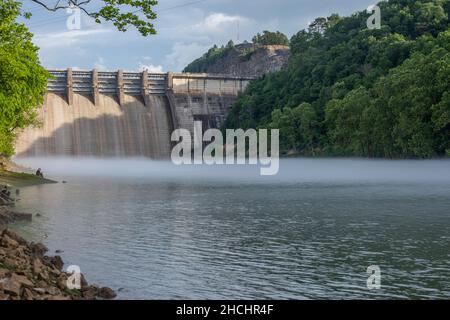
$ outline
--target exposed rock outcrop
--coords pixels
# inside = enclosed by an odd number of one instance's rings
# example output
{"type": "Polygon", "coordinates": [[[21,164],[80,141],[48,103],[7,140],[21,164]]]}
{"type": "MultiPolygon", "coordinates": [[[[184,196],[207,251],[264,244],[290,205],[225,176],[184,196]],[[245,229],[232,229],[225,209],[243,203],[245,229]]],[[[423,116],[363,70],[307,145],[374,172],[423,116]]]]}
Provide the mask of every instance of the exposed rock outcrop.
{"type": "Polygon", "coordinates": [[[216,61],[205,70],[205,72],[210,73],[238,76],[252,76],[259,77],[265,74],[276,72],[286,66],[291,56],[290,48],[288,46],[274,45],[256,45],[249,43],[245,43],[243,44],[237,45],[224,56],[216,61]]]}

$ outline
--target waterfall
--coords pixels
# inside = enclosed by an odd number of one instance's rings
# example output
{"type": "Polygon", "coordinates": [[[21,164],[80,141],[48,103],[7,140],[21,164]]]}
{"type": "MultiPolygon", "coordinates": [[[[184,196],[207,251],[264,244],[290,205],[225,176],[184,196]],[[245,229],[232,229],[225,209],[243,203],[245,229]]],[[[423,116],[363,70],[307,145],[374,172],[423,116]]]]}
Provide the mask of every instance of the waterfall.
{"type": "Polygon", "coordinates": [[[50,92],[46,95],[44,106],[38,110],[42,126],[34,128],[27,128],[19,136],[16,143],[16,153],[18,157],[57,156],[86,156],[109,157],[148,157],[156,159],[169,157],[171,148],[170,135],[173,130],[171,120],[170,110],[167,99],[164,95],[149,95],[146,105],[136,96],[125,95],[121,106],[115,96],[100,94],[98,103],[94,104],[90,96],[74,93],[72,106],[68,104],[64,96],[50,92]]]}

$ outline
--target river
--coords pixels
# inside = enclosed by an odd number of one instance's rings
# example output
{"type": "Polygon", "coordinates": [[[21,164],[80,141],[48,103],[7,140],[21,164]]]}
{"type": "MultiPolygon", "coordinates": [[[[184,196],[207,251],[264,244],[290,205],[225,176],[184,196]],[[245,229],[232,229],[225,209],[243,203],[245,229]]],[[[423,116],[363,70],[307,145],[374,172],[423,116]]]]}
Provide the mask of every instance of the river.
{"type": "Polygon", "coordinates": [[[67,183],[29,187],[21,191],[20,210],[42,215],[30,223],[21,223],[14,226],[29,240],[45,242],[52,255],[58,249],[67,265],[79,265],[89,282],[118,289],[119,299],[425,299],[450,297],[450,160],[420,161],[379,161],[351,159],[286,159],[281,162],[278,176],[260,177],[258,167],[246,166],[211,167],[199,166],[176,167],[169,162],[155,162],[142,159],[118,160],[78,159],[17,159],[19,163],[34,167],[42,167],[47,176],[67,183]],[[381,271],[381,288],[369,290],[367,284],[369,266],[378,266],[381,271]]]}

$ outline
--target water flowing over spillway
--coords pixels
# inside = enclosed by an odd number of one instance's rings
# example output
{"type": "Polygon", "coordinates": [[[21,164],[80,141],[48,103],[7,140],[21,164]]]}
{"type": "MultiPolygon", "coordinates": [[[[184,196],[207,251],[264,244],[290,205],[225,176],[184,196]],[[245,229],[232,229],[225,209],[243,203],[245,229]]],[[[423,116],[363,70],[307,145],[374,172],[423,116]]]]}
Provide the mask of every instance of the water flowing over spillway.
{"type": "Polygon", "coordinates": [[[74,95],[73,106],[67,103],[65,97],[54,93],[47,93],[44,107],[39,109],[39,115],[42,122],[42,128],[27,128],[19,137],[16,144],[17,157],[56,156],[88,156],[111,157],[148,157],[157,159],[169,157],[171,148],[170,137],[172,126],[167,98],[162,95],[149,95],[147,106],[137,97],[125,95],[122,106],[113,95],[100,95],[98,102],[95,106],[90,97],[79,94],[74,95]]]}
{"type": "Polygon", "coordinates": [[[50,71],[53,78],[49,80],[48,89],[43,106],[38,111],[42,126],[27,129],[20,133],[16,143],[16,157],[68,156],[73,157],[145,157],[155,159],[169,158],[171,151],[171,132],[180,127],[193,132],[194,121],[208,119],[209,127],[219,127],[236,98],[237,94],[245,89],[251,79],[226,76],[202,74],[150,74],[146,71],[138,73],[120,71],[116,72],[83,71],[69,69],[65,71],[57,70],[50,71]]]}

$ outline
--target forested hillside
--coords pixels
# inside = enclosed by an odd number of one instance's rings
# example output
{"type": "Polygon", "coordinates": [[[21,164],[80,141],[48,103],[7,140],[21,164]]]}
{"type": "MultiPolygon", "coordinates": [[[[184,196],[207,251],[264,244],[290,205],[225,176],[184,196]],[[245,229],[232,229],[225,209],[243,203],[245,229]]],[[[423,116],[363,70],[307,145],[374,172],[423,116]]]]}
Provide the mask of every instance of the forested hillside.
{"type": "Polygon", "coordinates": [[[225,127],[234,128],[268,127],[281,129],[281,147],[284,152],[293,151],[307,155],[327,155],[402,158],[425,158],[450,155],[450,1],[440,0],[392,0],[380,3],[382,18],[381,29],[369,30],[366,23],[370,14],[364,11],[356,13],[349,17],[332,16],[315,20],[307,30],[303,30],[292,37],[290,43],[293,56],[288,67],[251,84],[245,93],[239,97],[228,118],[225,127]]]}

